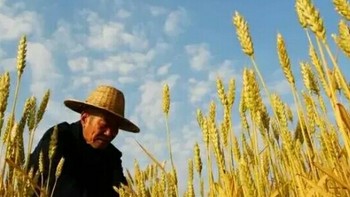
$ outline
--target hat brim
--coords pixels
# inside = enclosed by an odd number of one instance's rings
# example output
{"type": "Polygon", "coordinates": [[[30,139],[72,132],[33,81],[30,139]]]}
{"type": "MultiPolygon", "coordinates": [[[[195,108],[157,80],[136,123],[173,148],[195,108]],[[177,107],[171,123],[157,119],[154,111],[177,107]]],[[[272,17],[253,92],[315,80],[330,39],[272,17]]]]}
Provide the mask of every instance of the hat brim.
{"type": "Polygon", "coordinates": [[[88,103],[76,100],[70,99],[64,101],[65,106],[76,112],[80,113],[87,109],[87,108],[92,109],[97,109],[106,112],[115,118],[118,122],[120,126],[119,128],[125,131],[136,133],[140,132],[140,131],[139,127],[127,119],[107,109],[92,105],[88,103]]]}

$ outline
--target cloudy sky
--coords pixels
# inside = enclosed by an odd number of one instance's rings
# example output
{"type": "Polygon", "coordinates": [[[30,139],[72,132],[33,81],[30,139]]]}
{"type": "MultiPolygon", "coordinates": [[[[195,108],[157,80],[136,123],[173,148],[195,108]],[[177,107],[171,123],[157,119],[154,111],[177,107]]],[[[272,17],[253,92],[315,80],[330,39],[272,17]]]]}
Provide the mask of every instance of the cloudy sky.
{"type": "MultiPolygon", "coordinates": [[[[32,95],[41,98],[46,89],[50,89],[52,94],[46,114],[37,132],[36,142],[47,128],[62,121],[72,122],[80,118],[77,114],[65,108],[63,102],[66,98],[84,99],[93,88],[100,84],[110,84],[124,91],[127,105],[126,116],[141,127],[141,133],[135,134],[121,132],[113,143],[124,152],[123,161],[125,168],[132,169],[135,158],[144,166],[150,161],[137,145],[135,139],[142,144],[161,161],[169,159],[166,143],[166,129],[161,107],[161,93],[163,84],[169,84],[171,92],[170,129],[174,156],[180,172],[178,176],[187,176],[180,171],[186,169],[188,159],[192,157],[192,151],[195,141],[201,142],[201,132],[196,122],[196,110],[201,109],[206,113],[210,100],[217,102],[215,79],[221,76],[226,86],[230,78],[236,79],[238,94],[241,87],[241,76],[243,68],[251,66],[251,62],[241,51],[231,20],[236,10],[248,20],[253,39],[257,62],[261,69],[271,90],[279,93],[283,96],[288,97],[289,88],[281,72],[275,47],[277,32],[284,36],[292,61],[294,73],[300,72],[298,62],[307,59],[307,39],[297,20],[293,1],[270,0],[266,1],[239,0],[233,1],[187,1],[183,0],[173,1],[98,0],[52,1],[37,0],[33,1],[0,0],[0,72],[11,71],[11,76],[15,79],[15,63],[17,43],[21,35],[27,35],[28,43],[27,63],[21,88],[20,101],[32,95]]],[[[320,10],[329,33],[335,33],[339,17],[334,10],[331,1],[317,1],[316,5],[320,10]]]]}

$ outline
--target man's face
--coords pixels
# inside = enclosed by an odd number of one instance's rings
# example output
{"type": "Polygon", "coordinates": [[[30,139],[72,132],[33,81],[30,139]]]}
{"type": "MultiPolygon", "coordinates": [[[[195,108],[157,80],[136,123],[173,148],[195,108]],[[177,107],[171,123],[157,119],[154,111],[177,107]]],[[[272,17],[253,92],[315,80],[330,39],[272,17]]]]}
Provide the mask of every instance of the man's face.
{"type": "Polygon", "coordinates": [[[90,112],[83,112],[81,116],[81,121],[83,128],[83,132],[84,140],[85,138],[87,144],[90,144],[93,148],[98,149],[102,149],[106,148],[109,143],[115,138],[118,133],[119,129],[119,126],[117,122],[113,119],[112,119],[105,114],[100,112],[92,111],[88,111],[90,112]]]}

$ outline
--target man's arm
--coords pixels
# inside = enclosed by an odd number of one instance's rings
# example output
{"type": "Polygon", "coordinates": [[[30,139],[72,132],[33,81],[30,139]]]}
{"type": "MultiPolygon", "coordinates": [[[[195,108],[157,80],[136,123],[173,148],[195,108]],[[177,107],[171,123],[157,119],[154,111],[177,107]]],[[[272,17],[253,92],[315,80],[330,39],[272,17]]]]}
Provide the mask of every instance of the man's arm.
{"type": "Polygon", "coordinates": [[[113,181],[113,185],[118,187],[121,186],[121,184],[126,185],[127,185],[127,181],[123,173],[122,161],[120,157],[117,160],[113,173],[114,174],[113,181]]]}
{"type": "Polygon", "coordinates": [[[111,168],[113,171],[113,186],[117,186],[117,187],[121,186],[121,184],[127,185],[127,181],[123,173],[122,160],[121,161],[122,154],[116,147],[112,146],[110,147],[113,147],[109,150],[111,150],[111,168]]]}

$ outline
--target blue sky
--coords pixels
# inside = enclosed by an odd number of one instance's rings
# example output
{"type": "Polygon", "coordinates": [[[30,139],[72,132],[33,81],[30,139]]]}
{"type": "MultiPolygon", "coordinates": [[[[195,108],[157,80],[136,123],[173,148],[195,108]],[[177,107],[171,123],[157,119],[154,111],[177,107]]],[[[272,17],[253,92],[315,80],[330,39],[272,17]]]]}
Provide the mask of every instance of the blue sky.
{"type": "MultiPolygon", "coordinates": [[[[11,71],[14,80],[15,74],[15,63],[17,43],[21,35],[26,34],[28,41],[27,65],[21,89],[21,101],[32,95],[41,98],[46,89],[52,90],[52,96],[43,121],[37,131],[36,141],[44,131],[52,125],[63,121],[73,122],[80,116],[65,108],[62,101],[67,98],[84,99],[91,90],[101,83],[113,85],[124,91],[127,104],[125,115],[141,127],[141,134],[120,133],[114,144],[124,152],[123,161],[125,168],[132,169],[135,158],[144,166],[150,161],[134,141],[138,140],[161,161],[168,159],[165,123],[161,108],[162,86],[165,82],[170,85],[171,97],[170,125],[173,149],[180,177],[186,178],[187,159],[192,158],[192,151],[195,141],[201,142],[201,132],[196,122],[195,109],[201,109],[206,113],[210,100],[217,102],[215,80],[219,75],[227,85],[229,78],[235,78],[238,92],[241,87],[241,76],[244,66],[251,67],[251,62],[241,51],[232,22],[232,16],[236,10],[248,20],[253,39],[257,63],[260,67],[270,89],[287,98],[289,89],[279,66],[276,49],[276,36],[278,32],[284,36],[292,62],[294,74],[300,72],[298,62],[308,58],[308,48],[305,32],[299,25],[294,8],[294,1],[271,0],[267,1],[238,0],[234,1],[168,1],[102,0],[48,1],[39,0],[31,1],[10,1],[0,0],[0,71],[11,71]]],[[[327,33],[336,33],[339,16],[335,12],[331,1],[316,1],[316,5],[325,21],[327,33]]],[[[235,131],[240,132],[238,123],[235,131]]]]}

